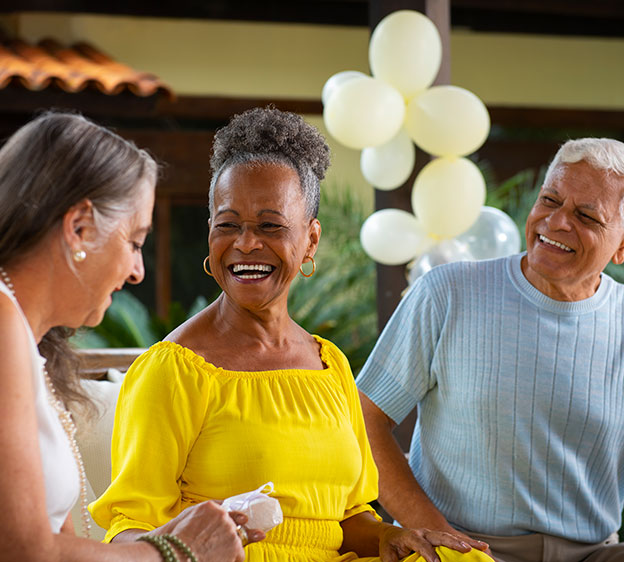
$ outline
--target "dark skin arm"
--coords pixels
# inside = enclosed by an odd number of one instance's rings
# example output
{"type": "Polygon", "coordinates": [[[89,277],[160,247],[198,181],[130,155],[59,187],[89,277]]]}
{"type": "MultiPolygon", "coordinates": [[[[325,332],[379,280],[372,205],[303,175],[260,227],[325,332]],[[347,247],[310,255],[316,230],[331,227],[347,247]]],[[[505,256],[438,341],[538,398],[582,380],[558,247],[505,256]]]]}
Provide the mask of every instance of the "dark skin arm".
{"type": "Polygon", "coordinates": [[[461,552],[469,552],[471,547],[454,535],[444,532],[425,529],[406,529],[379,521],[369,512],[363,512],[353,516],[341,522],[343,533],[343,542],[340,553],[355,552],[361,557],[372,556],[380,556],[382,562],[397,562],[402,558],[414,552],[418,553],[428,562],[440,562],[434,547],[442,545],[461,552]]]}

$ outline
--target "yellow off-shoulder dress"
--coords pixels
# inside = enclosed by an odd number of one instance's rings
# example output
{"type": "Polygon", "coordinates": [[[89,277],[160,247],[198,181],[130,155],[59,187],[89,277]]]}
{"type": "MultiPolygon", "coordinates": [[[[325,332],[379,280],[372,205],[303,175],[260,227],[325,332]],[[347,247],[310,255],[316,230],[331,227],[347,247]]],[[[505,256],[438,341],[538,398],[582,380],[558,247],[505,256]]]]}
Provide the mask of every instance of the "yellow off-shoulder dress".
{"type": "MultiPolygon", "coordinates": [[[[368,503],[376,498],[378,474],[368,444],[355,384],[346,358],[335,345],[317,336],[325,370],[294,369],[252,372],[229,371],[210,364],[190,350],[172,342],[159,342],[138,358],[127,373],[119,396],[112,442],[112,483],[105,493],[89,507],[97,524],[108,529],[105,541],[130,528],[150,530],[169,521],[190,505],[210,499],[221,499],[255,489],[270,480],[276,486],[272,496],[280,501],[285,521],[269,532],[265,540],[245,547],[248,562],[340,562],[380,560],[373,558],[358,558],[354,553],[338,554],[342,541],[341,521],[360,512],[373,511],[368,503]]],[[[465,555],[443,548],[438,550],[443,562],[490,559],[474,551],[465,555]]],[[[413,555],[405,559],[416,562],[419,556],[413,555]]]]}

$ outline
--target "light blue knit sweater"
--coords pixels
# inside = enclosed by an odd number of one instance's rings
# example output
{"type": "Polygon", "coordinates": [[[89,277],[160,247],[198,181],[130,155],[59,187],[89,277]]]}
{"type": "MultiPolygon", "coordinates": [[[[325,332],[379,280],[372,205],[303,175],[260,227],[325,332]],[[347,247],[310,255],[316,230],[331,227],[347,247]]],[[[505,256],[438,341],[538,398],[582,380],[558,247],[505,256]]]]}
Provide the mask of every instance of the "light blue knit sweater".
{"type": "Polygon", "coordinates": [[[553,301],[534,288],[523,276],[520,266],[521,254],[497,260],[456,263],[437,267],[414,284],[393,315],[357,380],[358,387],[398,423],[418,404],[420,414],[411,445],[410,464],[421,486],[450,522],[460,529],[495,535],[515,535],[539,532],[585,542],[598,542],[619,528],[624,496],[624,287],[603,274],[598,291],[591,298],[576,302],[553,301]]]}

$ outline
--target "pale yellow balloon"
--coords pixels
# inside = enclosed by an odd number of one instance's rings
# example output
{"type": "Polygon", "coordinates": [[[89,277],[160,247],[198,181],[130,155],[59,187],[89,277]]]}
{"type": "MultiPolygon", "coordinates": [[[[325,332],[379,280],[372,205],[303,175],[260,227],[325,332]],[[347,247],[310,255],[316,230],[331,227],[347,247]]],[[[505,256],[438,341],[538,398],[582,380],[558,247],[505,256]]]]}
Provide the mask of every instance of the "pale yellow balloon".
{"type": "Polygon", "coordinates": [[[490,118],[486,107],[476,95],[462,87],[448,86],[435,86],[416,96],[408,102],[405,124],[405,128],[412,139],[422,150],[436,156],[464,156],[477,150],[486,141],[490,128],[490,118]]]}
{"type": "Polygon", "coordinates": [[[376,188],[382,190],[391,190],[403,185],[408,179],[413,169],[415,161],[415,148],[414,144],[403,128],[391,140],[377,147],[369,147],[362,150],[360,162],[360,167],[364,178],[376,188]]]}
{"type": "Polygon", "coordinates": [[[350,80],[357,78],[366,77],[367,75],[359,71],[351,70],[339,72],[331,76],[324,84],[321,95],[322,104],[325,105],[336,90],[343,84],[350,80]]]}
{"type": "Polygon", "coordinates": [[[366,77],[354,78],[338,86],[328,99],[324,109],[323,116],[325,124],[330,134],[338,141],[348,147],[356,149],[382,145],[394,137],[401,128],[405,113],[405,103],[400,93],[393,87],[383,82],[370,77],[366,77]]]}
{"type": "Polygon", "coordinates": [[[369,63],[373,76],[389,83],[397,89],[408,99],[431,85],[437,76],[440,67],[442,55],[442,44],[440,35],[434,23],[422,13],[411,10],[400,10],[392,13],[381,20],[372,33],[369,48],[369,63]]]}
{"type": "Polygon", "coordinates": [[[486,196],[486,187],[484,178],[478,167],[468,159],[455,157],[436,158],[422,169],[415,180],[411,196],[413,211],[428,234],[443,239],[452,238],[466,231],[478,218],[486,196]]]}
{"type": "Polygon", "coordinates": [[[413,214],[403,210],[390,208],[377,211],[368,217],[362,226],[360,233],[360,240],[364,250],[373,260],[386,265],[397,265],[406,263],[430,247],[432,242],[426,235],[419,221],[413,214]]]}

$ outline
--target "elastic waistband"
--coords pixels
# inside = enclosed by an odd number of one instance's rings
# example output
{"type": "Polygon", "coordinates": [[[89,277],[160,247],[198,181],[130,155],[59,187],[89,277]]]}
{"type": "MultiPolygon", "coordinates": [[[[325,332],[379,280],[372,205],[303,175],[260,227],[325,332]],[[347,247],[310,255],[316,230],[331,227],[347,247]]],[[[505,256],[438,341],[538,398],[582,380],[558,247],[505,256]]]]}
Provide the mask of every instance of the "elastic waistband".
{"type": "Polygon", "coordinates": [[[342,544],[343,538],[342,530],[339,521],[291,518],[286,517],[282,523],[267,533],[267,537],[264,542],[286,545],[290,547],[298,548],[315,549],[338,551],[342,544]]]}

